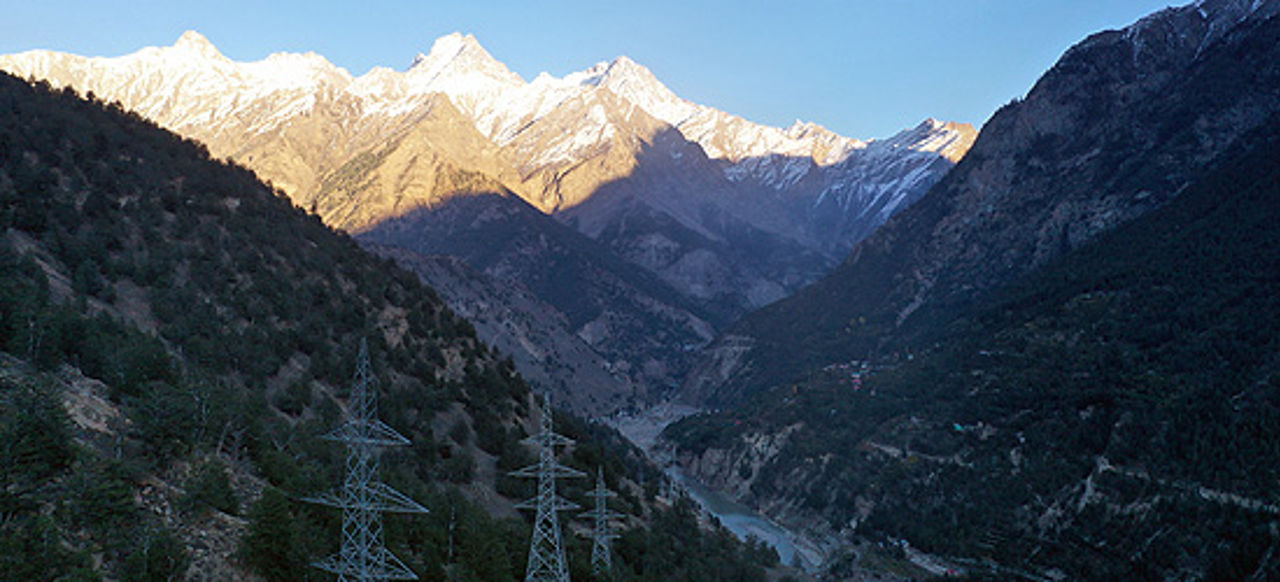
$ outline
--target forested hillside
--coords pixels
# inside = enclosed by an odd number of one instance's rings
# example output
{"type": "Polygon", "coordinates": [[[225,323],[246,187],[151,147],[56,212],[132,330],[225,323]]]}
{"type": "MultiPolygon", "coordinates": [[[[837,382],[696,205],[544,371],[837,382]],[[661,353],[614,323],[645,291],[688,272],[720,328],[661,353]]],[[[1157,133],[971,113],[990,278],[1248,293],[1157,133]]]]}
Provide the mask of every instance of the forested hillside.
{"type": "MultiPolygon", "coordinates": [[[[528,528],[510,503],[529,494],[527,485],[504,475],[531,460],[519,440],[527,433],[532,396],[507,360],[477,340],[469,323],[455,316],[416,277],[362,251],[354,241],[324,226],[243,168],[211,159],[203,146],[166,132],[115,105],[0,74],[0,443],[0,514],[0,580],[325,580],[305,563],[337,550],[338,512],[296,501],[340,482],[342,448],[317,437],[339,422],[360,339],[368,339],[384,420],[412,443],[383,457],[385,480],[433,510],[428,516],[388,520],[388,543],[424,580],[513,580],[522,576],[528,528]]],[[[558,415],[558,429],[579,441],[564,461],[587,471],[603,465],[609,485],[622,493],[617,508],[627,514],[618,560],[626,577],[647,580],[761,579],[769,554],[698,527],[688,504],[654,502],[660,476],[613,432],[558,415]]],[[[583,539],[569,534],[575,579],[589,579],[583,539]]],[[[588,484],[574,483],[565,494],[577,499],[588,484]]]]}
{"type": "Polygon", "coordinates": [[[1001,577],[1013,571],[1062,572],[1072,579],[1154,579],[1267,580],[1279,578],[1280,471],[1280,226],[1280,117],[1273,117],[1225,157],[1231,160],[1192,185],[1171,204],[1094,241],[975,308],[975,315],[937,333],[934,343],[907,357],[825,370],[759,395],[731,414],[687,420],[667,432],[691,463],[711,450],[734,451],[784,429],[788,440],[770,460],[738,473],[753,497],[850,525],[852,539],[902,539],[1001,577]]]}

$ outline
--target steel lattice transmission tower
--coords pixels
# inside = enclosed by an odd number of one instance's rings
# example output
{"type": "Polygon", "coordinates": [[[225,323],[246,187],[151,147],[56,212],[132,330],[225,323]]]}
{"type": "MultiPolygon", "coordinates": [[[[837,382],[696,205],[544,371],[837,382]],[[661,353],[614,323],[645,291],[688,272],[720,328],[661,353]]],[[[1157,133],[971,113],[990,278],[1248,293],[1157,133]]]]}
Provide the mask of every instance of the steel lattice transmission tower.
{"type": "Polygon", "coordinates": [[[369,582],[385,580],[417,580],[417,575],[383,545],[382,512],[427,513],[428,509],[378,480],[380,448],[388,446],[401,446],[409,444],[408,439],[377,419],[376,392],[370,370],[367,342],[362,339],[346,422],[321,438],[345,443],[347,449],[346,472],[341,488],[303,500],[343,509],[342,542],[339,553],[312,564],[317,568],[337,574],[339,582],[369,582]]]}
{"type": "Polygon", "coordinates": [[[555,446],[572,444],[570,439],[554,433],[552,429],[552,411],[549,394],[544,400],[539,433],[522,441],[539,447],[539,463],[511,472],[512,476],[538,478],[537,497],[518,504],[518,508],[536,510],[525,577],[525,582],[566,582],[570,581],[561,530],[558,520],[558,511],[578,509],[578,505],[557,496],[555,483],[557,478],[582,477],[584,473],[557,463],[555,446]]]}
{"type": "Polygon", "coordinates": [[[602,467],[598,467],[596,487],[587,494],[594,500],[594,508],[581,516],[591,518],[593,522],[592,537],[593,541],[591,562],[593,575],[600,579],[610,579],[612,575],[612,556],[611,541],[619,536],[611,531],[610,520],[622,516],[608,508],[608,498],[617,497],[615,492],[608,490],[605,485],[602,467]]]}

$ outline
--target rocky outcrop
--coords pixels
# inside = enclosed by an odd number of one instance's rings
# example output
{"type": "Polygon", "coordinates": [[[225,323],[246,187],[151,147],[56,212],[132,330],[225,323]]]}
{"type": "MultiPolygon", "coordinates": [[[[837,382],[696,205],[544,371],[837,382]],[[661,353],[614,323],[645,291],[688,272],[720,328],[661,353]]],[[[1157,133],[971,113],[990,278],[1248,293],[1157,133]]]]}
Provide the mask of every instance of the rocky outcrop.
{"type": "Polygon", "coordinates": [[[735,498],[750,502],[755,500],[751,488],[761,468],[774,460],[787,443],[791,434],[802,427],[794,424],[768,433],[750,432],[740,436],[729,448],[707,448],[699,452],[677,449],[669,443],[664,443],[664,447],[670,449],[681,468],[700,482],[735,498]]]}

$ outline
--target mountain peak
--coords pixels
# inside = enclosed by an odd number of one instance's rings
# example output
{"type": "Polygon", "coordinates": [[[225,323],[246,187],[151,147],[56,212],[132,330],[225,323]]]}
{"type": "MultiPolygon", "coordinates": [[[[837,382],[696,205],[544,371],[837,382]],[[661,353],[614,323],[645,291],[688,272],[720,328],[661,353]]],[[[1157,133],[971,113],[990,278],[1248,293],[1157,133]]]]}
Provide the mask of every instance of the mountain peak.
{"type": "Polygon", "coordinates": [[[883,147],[908,149],[918,151],[935,153],[956,163],[964,156],[977,138],[978,130],[968,123],[945,121],[929,117],[913,128],[902,131],[884,140],[877,140],[883,147]]]}
{"type": "Polygon", "coordinates": [[[209,58],[225,58],[218,50],[205,36],[198,32],[193,30],[187,30],[180,37],[173,46],[173,48],[197,54],[209,58]]]}
{"type": "Polygon", "coordinates": [[[479,48],[483,50],[474,35],[470,34],[466,34],[457,31],[443,36],[435,40],[433,44],[432,53],[440,51],[451,52],[457,52],[469,48],[479,48]]]}
{"type": "Polygon", "coordinates": [[[473,35],[455,32],[436,39],[433,43],[431,50],[426,54],[419,53],[414,59],[411,69],[427,64],[446,63],[460,59],[487,61],[497,62],[490,54],[484,49],[473,35]]]}
{"type": "Polygon", "coordinates": [[[193,30],[186,30],[180,37],[175,44],[175,46],[196,46],[211,45],[211,42],[203,35],[197,31],[193,30]]]}
{"type": "Polygon", "coordinates": [[[578,84],[599,86],[608,90],[645,110],[652,115],[674,126],[692,114],[696,106],[683,101],[668,88],[646,67],[625,56],[619,56],[609,62],[601,62],[584,71],[567,76],[565,80],[572,80],[578,84]]]}
{"type": "Polygon", "coordinates": [[[660,83],[650,69],[623,55],[615,58],[607,67],[606,75],[613,78],[642,80],[648,83],[660,83]]]}
{"type": "Polygon", "coordinates": [[[585,70],[567,75],[564,79],[572,84],[600,86],[615,86],[621,83],[632,82],[639,82],[649,86],[661,84],[648,68],[623,55],[618,57],[611,61],[601,61],[585,70]]]}
{"type": "Polygon", "coordinates": [[[783,130],[788,137],[795,139],[801,139],[813,135],[836,135],[823,126],[814,122],[797,119],[790,126],[783,130]]]}
{"type": "Polygon", "coordinates": [[[417,55],[408,71],[409,76],[430,83],[450,83],[449,79],[456,81],[460,78],[487,78],[502,84],[523,85],[523,80],[485,50],[473,35],[455,32],[436,39],[429,53],[417,55]]]}
{"type": "Polygon", "coordinates": [[[610,64],[610,68],[622,71],[641,71],[648,72],[649,70],[626,55],[620,55],[613,60],[610,64]]]}

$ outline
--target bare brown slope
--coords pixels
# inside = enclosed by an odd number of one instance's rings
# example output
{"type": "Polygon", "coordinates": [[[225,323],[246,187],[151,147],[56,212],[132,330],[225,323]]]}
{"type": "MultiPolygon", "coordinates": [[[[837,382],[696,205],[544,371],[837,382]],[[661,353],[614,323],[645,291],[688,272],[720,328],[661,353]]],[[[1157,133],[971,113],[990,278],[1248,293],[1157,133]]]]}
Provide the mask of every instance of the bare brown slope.
{"type": "Polygon", "coordinates": [[[399,217],[420,208],[436,206],[452,197],[507,190],[506,184],[517,182],[512,168],[495,145],[477,132],[472,124],[443,96],[434,94],[412,121],[405,121],[401,129],[358,153],[339,167],[323,176],[314,190],[295,194],[300,204],[316,213],[328,224],[355,233],[366,231],[381,222],[399,217]]]}

